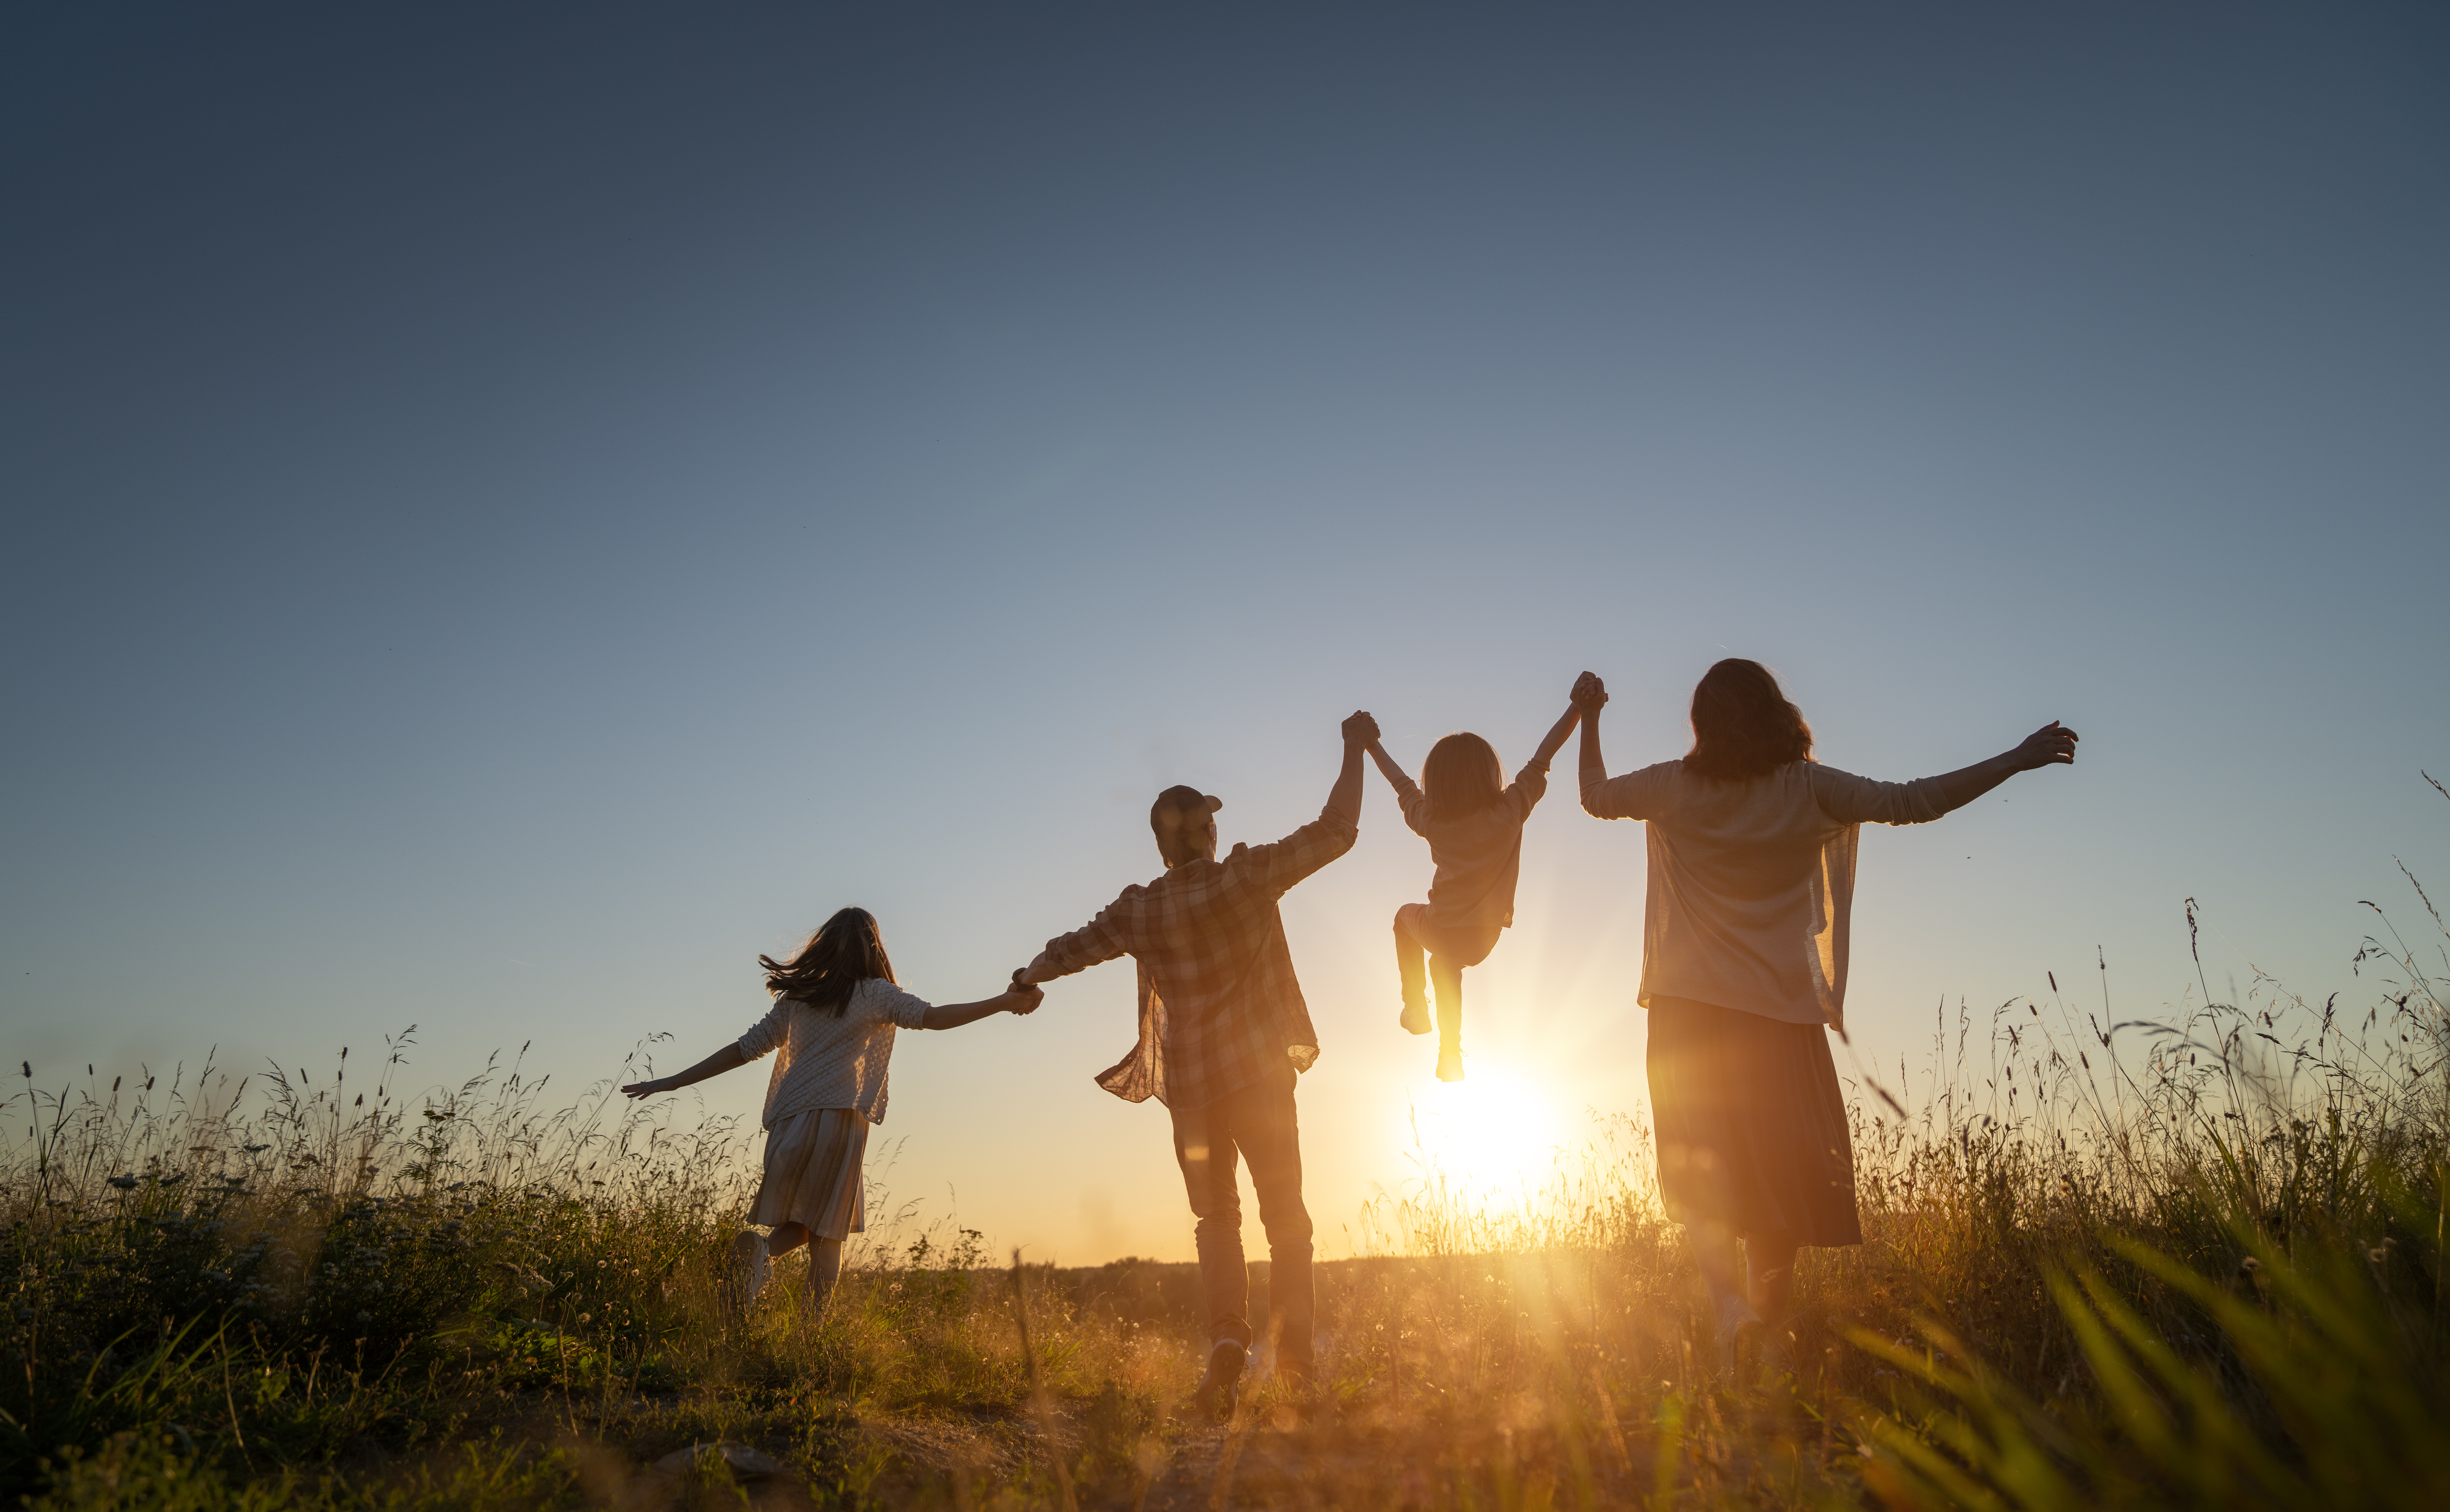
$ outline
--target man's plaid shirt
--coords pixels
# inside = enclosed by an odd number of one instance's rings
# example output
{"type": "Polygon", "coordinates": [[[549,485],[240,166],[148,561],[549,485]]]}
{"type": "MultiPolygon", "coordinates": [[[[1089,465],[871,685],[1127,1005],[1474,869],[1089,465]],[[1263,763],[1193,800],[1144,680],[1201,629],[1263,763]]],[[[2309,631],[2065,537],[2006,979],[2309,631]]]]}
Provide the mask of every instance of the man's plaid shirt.
{"type": "Polygon", "coordinates": [[[1237,844],[1224,860],[1200,860],[1176,866],[1148,884],[1129,886],[1087,926],[1047,942],[1046,960],[1056,975],[1066,975],[1128,953],[1138,960],[1138,1040],[1127,1057],[1096,1078],[1102,1087],[1130,1102],[1155,1097],[1171,1108],[1195,1109],[1257,1080],[1299,1046],[1308,1052],[1295,1062],[1304,1069],[1316,1053],[1316,1037],[1293,967],[1277,906],[1283,893],[1351,848],[1357,835],[1357,815],[1331,804],[1318,818],[1279,842],[1254,847],[1237,844]]]}

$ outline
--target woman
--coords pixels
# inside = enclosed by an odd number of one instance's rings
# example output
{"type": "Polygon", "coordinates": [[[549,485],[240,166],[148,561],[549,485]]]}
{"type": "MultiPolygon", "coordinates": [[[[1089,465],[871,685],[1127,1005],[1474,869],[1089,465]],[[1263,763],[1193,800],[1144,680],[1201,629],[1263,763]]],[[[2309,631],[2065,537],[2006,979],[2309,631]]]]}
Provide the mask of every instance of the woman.
{"type": "Polygon", "coordinates": [[[1732,1366],[1740,1335],[1785,1319],[1796,1249],[1860,1243],[1848,1126],[1823,1024],[1841,1033],[1849,918],[1858,824],[1926,823],[1973,801],[2016,773],[2073,760],[2078,736],[2053,722],[2000,756],[1941,776],[1895,785],[1854,776],[1814,762],[1810,727],[1765,667],[1734,658],[1716,663],[1696,687],[1690,712],[1695,743],[1686,757],[1608,778],[1597,721],[1607,695],[1600,678],[1584,672],[1572,694],[1583,714],[1579,788],[1593,817],[1647,821],[1648,882],[1641,1003],[1651,1011],[1647,1063],[1662,1196],[1671,1216],[1685,1226],[1713,1305],[1720,1361],[1732,1366]],[[1739,1283],[1735,1241],[1742,1238],[1750,1275],[1749,1298],[1739,1283]]]}
{"type": "Polygon", "coordinates": [[[863,1166],[868,1128],[886,1114],[888,1069],[897,1028],[948,1030],[1001,1013],[1030,1014],[1043,998],[1040,988],[1017,985],[995,997],[962,1004],[931,1004],[899,988],[876,919],[863,908],[846,907],[831,916],[787,963],[759,956],[773,1006],[744,1036],[681,1073],[622,1087],[633,1099],[673,1091],[780,1052],[767,1092],[763,1119],[768,1135],[762,1181],[747,1222],[770,1229],[769,1236],[741,1233],[734,1250],[744,1301],[751,1301],[765,1281],[770,1258],[808,1244],[811,1317],[822,1317],[838,1277],[845,1239],[865,1228],[863,1166]]]}

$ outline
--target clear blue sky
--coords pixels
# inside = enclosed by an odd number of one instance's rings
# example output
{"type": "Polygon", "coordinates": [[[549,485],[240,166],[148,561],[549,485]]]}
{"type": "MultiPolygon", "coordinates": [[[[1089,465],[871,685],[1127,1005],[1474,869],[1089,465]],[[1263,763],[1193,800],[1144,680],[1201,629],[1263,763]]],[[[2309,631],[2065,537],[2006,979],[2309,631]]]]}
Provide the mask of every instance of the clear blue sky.
{"type": "MultiPolygon", "coordinates": [[[[1937,826],[1866,835],[1851,1012],[1871,1054],[1914,1054],[1942,996],[1985,1006],[2108,962],[2123,1012],[2177,1001],[2192,981],[2181,901],[2202,901],[2214,990],[2260,966],[2314,994],[2346,988],[2365,897],[2413,910],[2393,855],[2450,886],[2450,815],[2416,771],[2450,767],[2441,571],[2450,543],[2450,28],[2439,7],[1552,7],[1483,10],[673,7],[13,7],[0,22],[0,1049],[56,1073],[198,1056],[315,1067],[414,1020],[435,1082],[516,1044],[575,1089],[658,1030],[672,1067],[736,1035],[763,1007],[754,964],[846,901],[874,908],[914,991],[968,998],[1156,865],[1143,811],[1173,781],[1223,794],[1226,839],[1270,840],[1314,813],[1334,768],[1338,717],[1371,708],[1402,760],[1468,727],[1519,762],[1585,666],[1608,677],[1617,766],[1679,755],[1691,681],[1730,652],[1776,666],[1838,766],[1895,779],[1955,767],[2059,717],[2086,735],[2080,766],[2026,778],[1937,826]]],[[[1087,1079],[1130,1043],[1128,965],[1060,983],[1038,1017],[904,1039],[894,1063],[895,1191],[1067,1262],[1190,1250],[1161,1113],[1115,1103],[1087,1079]]],[[[1474,1063],[1556,1117],[1641,1100],[1640,827],[1585,819],[1563,783],[1528,828],[1519,928],[1474,980],[1474,1063]]],[[[1407,1107],[1439,1110],[1426,1045],[1399,1034],[1386,918],[1427,885],[1429,862],[1373,777],[1360,844],[1286,907],[1326,1054],[1304,1086],[1312,1207],[1331,1250],[1373,1185],[1406,1177],[1407,1107]]],[[[710,1108],[754,1111],[757,1071],[708,1087],[710,1108]]]]}

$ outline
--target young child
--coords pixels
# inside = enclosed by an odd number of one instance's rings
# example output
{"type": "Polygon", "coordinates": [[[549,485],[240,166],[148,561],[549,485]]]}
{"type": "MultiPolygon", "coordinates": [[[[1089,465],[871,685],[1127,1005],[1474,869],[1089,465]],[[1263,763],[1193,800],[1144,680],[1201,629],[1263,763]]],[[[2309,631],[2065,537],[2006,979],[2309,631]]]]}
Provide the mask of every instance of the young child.
{"type": "Polygon", "coordinates": [[[1424,952],[1429,978],[1434,979],[1440,1045],[1436,1075],[1447,1082],[1464,1079],[1461,1051],[1461,971],[1485,960],[1512,918],[1523,824],[1546,791],[1548,764],[1581,719],[1579,708],[1569,707],[1508,786],[1494,748],[1476,733],[1452,733],[1435,743],[1423,766],[1423,786],[1416,786],[1375,740],[1368,750],[1399,797],[1408,825],[1429,841],[1436,869],[1428,904],[1410,903],[1396,910],[1393,925],[1403,997],[1401,1025],[1414,1035],[1428,1034],[1431,1026],[1424,979],[1424,952]]]}
{"type": "Polygon", "coordinates": [[[885,1119],[888,1063],[897,1028],[950,1030],[1000,1012],[1033,1013],[1043,997],[1040,988],[1017,985],[993,998],[962,1004],[932,1005],[899,988],[875,919],[864,909],[846,906],[830,918],[787,964],[759,956],[775,1004],[741,1038],[677,1075],[627,1085],[620,1090],[633,1098],[677,1090],[780,1050],[768,1088],[763,1118],[768,1136],[761,1185],[747,1222],[772,1229],[769,1236],[742,1232],[735,1247],[744,1301],[752,1300],[766,1279],[771,1257],[809,1244],[812,1314],[821,1317],[839,1274],[842,1246],[848,1234],[865,1231],[863,1163],[868,1127],[885,1119]]]}

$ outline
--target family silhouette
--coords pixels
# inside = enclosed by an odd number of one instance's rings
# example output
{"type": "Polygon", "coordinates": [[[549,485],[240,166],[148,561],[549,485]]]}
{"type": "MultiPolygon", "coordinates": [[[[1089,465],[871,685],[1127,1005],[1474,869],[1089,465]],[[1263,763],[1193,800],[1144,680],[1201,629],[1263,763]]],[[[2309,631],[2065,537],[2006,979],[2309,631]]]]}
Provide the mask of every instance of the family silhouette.
{"type": "Polygon", "coordinates": [[[1523,824],[1545,792],[1548,764],[1580,726],[1579,795],[1592,817],[1643,821],[1648,855],[1641,1003],[1650,1014],[1646,1064],[1662,1200],[1686,1233],[1711,1301],[1718,1358],[1727,1366],[1784,1318],[1796,1250],[1859,1243],[1850,1136],[1826,1031],[1841,1033],[1858,826],[1936,821],[2019,772],[2073,762],[2078,736],[2053,721],[2000,755],[1938,776],[1894,784],[1854,776],[1814,761],[1811,728],[1764,666],[1731,658],[1709,668],[1691,699],[1692,747],[1684,756],[1610,777],[1601,751],[1604,682],[1586,670],[1573,683],[1566,709],[1510,784],[1488,740],[1459,732],[1431,746],[1417,786],[1386,751],[1369,712],[1342,721],[1342,762],[1318,817],[1278,841],[1218,852],[1218,798],[1180,785],[1158,793],[1148,817],[1164,871],[1122,890],[1081,927],[1051,940],[997,997],[935,1006],[899,989],[876,919],[858,907],[839,910],[786,963],[760,956],[773,1006],[746,1035],[681,1073],[623,1087],[634,1098],[670,1091],[775,1054],[762,1118],[768,1136],[761,1187],[736,1251],[744,1300],[754,1297],[772,1256],[809,1245],[812,1298],[821,1312],[837,1280],[844,1239],[865,1228],[862,1169],[868,1128],[885,1117],[888,1065],[896,1029],[954,1029],[998,1013],[1034,1013],[1047,982],[1127,954],[1136,960],[1138,1037],[1129,1054],[1095,1079],[1117,1097],[1164,1104],[1193,1215],[1210,1342],[1197,1405],[1229,1409],[1253,1347],[1237,1168],[1247,1163],[1269,1247],[1276,1372],[1297,1392],[1310,1379],[1313,1348],[1312,1226],[1304,1203],[1295,1086],[1320,1052],[1280,921],[1279,900],[1356,843],[1368,754],[1396,792],[1408,825],[1429,843],[1434,869],[1426,902],[1404,903],[1393,916],[1403,1029],[1427,1035],[1434,993],[1440,1078],[1462,1078],[1462,972],[1487,959],[1512,920],[1523,824]]]}

